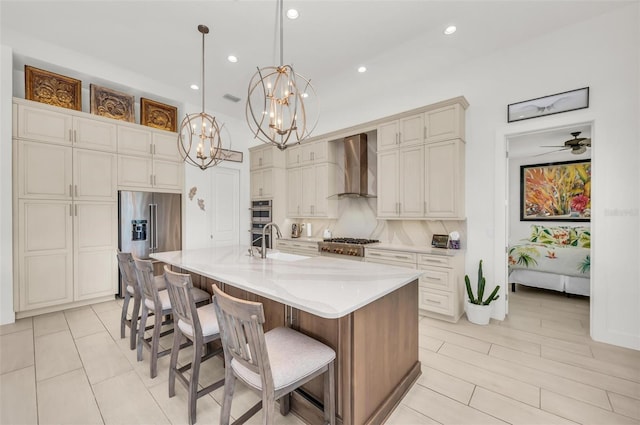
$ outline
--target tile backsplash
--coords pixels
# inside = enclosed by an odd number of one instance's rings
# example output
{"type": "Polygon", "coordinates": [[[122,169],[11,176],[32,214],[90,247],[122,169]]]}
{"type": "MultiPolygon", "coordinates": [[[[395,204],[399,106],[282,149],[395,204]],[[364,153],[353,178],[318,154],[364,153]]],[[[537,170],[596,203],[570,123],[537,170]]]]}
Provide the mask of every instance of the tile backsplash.
{"type": "Polygon", "coordinates": [[[433,234],[448,234],[456,230],[460,235],[462,249],[466,247],[466,221],[448,220],[384,220],[376,218],[376,208],[377,202],[375,198],[348,198],[339,200],[338,219],[308,219],[294,220],[288,219],[283,223],[284,229],[289,230],[294,222],[312,223],[312,237],[321,238],[325,229],[329,229],[333,237],[347,237],[377,239],[384,243],[414,246],[430,246],[433,234]]]}

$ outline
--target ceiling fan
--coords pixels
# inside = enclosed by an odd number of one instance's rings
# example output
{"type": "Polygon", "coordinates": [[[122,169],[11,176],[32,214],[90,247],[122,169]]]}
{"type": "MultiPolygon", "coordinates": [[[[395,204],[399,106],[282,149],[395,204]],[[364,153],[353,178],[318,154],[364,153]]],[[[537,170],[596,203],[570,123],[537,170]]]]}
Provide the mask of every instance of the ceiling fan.
{"type": "Polygon", "coordinates": [[[591,147],[591,138],[577,137],[582,133],[578,131],[579,132],[572,132],[571,135],[575,138],[565,141],[563,146],[540,146],[543,147],[550,147],[561,148],[554,151],[549,152],[545,152],[545,154],[553,152],[568,150],[570,149],[572,154],[581,154],[585,152],[587,147],[591,147]]]}

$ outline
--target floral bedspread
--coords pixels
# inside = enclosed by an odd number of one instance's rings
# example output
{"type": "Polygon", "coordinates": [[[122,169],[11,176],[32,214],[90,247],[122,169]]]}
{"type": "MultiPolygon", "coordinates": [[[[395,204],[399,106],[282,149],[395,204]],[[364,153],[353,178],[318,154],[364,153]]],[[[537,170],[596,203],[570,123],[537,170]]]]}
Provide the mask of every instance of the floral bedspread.
{"type": "Polygon", "coordinates": [[[581,247],[567,246],[527,242],[522,243],[510,246],[509,251],[509,269],[524,269],[572,276],[585,277],[589,277],[590,269],[590,249],[581,247]]]}

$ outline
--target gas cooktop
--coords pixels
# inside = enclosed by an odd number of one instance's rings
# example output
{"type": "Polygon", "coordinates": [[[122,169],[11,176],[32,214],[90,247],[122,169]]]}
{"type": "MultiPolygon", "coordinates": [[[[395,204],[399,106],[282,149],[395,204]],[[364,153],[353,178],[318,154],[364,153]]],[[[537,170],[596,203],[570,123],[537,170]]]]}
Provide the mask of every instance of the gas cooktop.
{"type": "Polygon", "coordinates": [[[380,242],[378,240],[355,238],[346,238],[342,237],[340,238],[332,238],[319,242],[319,252],[322,254],[332,254],[345,255],[355,257],[364,257],[364,249],[363,245],[380,242]]]}

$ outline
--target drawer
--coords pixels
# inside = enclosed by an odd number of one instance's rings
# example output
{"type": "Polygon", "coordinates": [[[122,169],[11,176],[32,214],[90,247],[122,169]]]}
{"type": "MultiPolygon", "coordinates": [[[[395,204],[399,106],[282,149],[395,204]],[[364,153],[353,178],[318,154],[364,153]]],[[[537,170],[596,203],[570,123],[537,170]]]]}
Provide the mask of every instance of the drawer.
{"type": "Polygon", "coordinates": [[[413,269],[417,269],[416,264],[400,261],[395,261],[390,259],[373,257],[365,257],[365,262],[384,264],[400,267],[408,268],[413,269]]]}
{"type": "Polygon", "coordinates": [[[422,265],[429,266],[429,265],[433,266],[444,267],[453,267],[453,259],[447,256],[439,255],[420,254],[418,258],[418,263],[422,265]]]}
{"type": "Polygon", "coordinates": [[[276,245],[278,250],[304,255],[318,255],[318,246],[317,242],[299,242],[287,240],[277,240],[276,245]]]}
{"type": "Polygon", "coordinates": [[[391,261],[400,262],[411,263],[415,266],[417,259],[415,253],[398,251],[388,250],[384,250],[372,248],[365,248],[365,258],[370,259],[390,260],[391,261]]]}
{"type": "Polygon", "coordinates": [[[440,268],[434,267],[428,267],[421,265],[418,268],[423,271],[420,281],[421,286],[428,288],[450,292],[454,291],[454,286],[455,282],[453,269],[440,268]]]}
{"type": "Polygon", "coordinates": [[[446,315],[454,315],[454,295],[451,293],[433,290],[420,287],[419,290],[419,308],[428,311],[446,315]]]}

